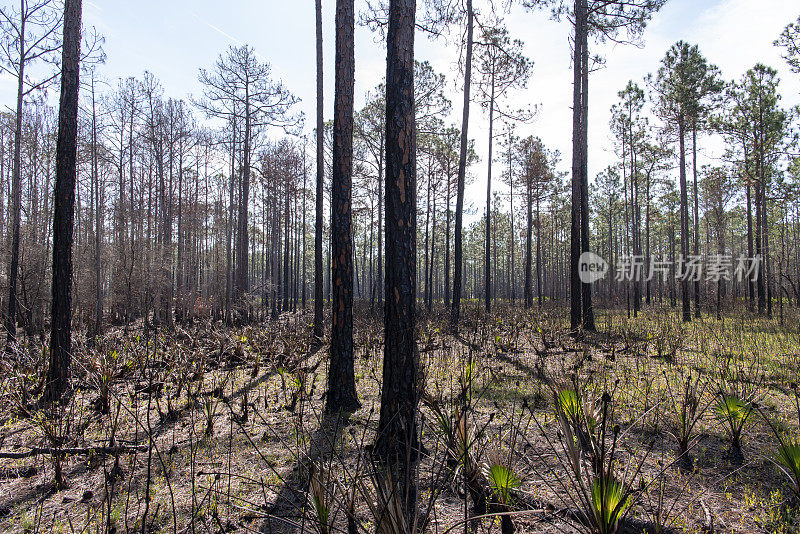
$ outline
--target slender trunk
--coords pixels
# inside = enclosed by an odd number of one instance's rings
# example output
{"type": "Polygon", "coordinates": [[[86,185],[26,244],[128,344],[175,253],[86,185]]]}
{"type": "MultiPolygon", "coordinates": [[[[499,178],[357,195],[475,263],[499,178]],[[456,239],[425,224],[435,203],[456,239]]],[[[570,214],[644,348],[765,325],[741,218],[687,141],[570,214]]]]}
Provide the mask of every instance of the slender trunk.
{"type": "Polygon", "coordinates": [[[383,211],[382,207],[383,191],[384,152],[381,148],[379,157],[378,176],[378,196],[377,203],[378,207],[377,244],[377,262],[378,266],[377,271],[377,280],[376,284],[378,289],[377,292],[379,305],[383,303],[383,275],[384,271],[383,258],[383,211]]]}
{"type": "Polygon", "coordinates": [[[509,273],[510,297],[512,304],[515,303],[516,294],[515,289],[515,283],[516,277],[514,269],[515,267],[515,243],[514,208],[514,186],[512,164],[512,138],[511,131],[509,128],[508,161],[508,168],[510,203],[510,266],[509,273]]]}
{"type": "MultiPolygon", "coordinates": [[[[588,183],[588,83],[589,67],[588,44],[588,22],[587,18],[588,8],[587,0],[582,0],[583,4],[582,9],[581,54],[582,58],[581,71],[582,82],[581,87],[581,132],[580,139],[581,145],[580,149],[581,201],[581,253],[589,252],[590,248],[589,233],[589,206],[588,183]]],[[[591,300],[592,286],[588,283],[581,283],[583,329],[587,331],[595,331],[594,313],[591,300]]]]}
{"type": "Polygon", "coordinates": [[[95,204],[95,240],[94,244],[95,264],[95,293],[96,301],[94,323],[92,334],[93,337],[101,333],[102,328],[103,304],[101,278],[101,206],[100,196],[101,190],[99,185],[97,143],[97,128],[96,115],[94,74],[91,81],[92,96],[92,180],[94,188],[95,204]]]}
{"type": "MultiPolygon", "coordinates": [[[[753,228],[752,219],[751,185],[751,183],[747,178],[746,189],[747,235],[748,258],[753,258],[754,250],[753,228]]],[[[748,276],[746,281],[747,287],[748,309],[752,312],[754,308],[755,294],[754,282],[751,276],[748,276]]]]}
{"type": "Polygon", "coordinates": [[[541,309],[543,305],[542,276],[542,258],[541,241],[540,212],[540,199],[539,194],[537,194],[536,205],[536,219],[537,223],[536,230],[536,259],[537,293],[538,306],[541,309]]]}
{"type": "Polygon", "coordinates": [[[284,180],[285,188],[285,203],[284,250],[283,281],[283,301],[282,312],[289,311],[290,303],[289,296],[290,284],[289,280],[290,276],[290,252],[291,242],[290,235],[291,219],[290,196],[290,186],[288,177],[284,180]]]}
{"type": "MultiPolygon", "coordinates": [[[[651,172],[648,172],[646,178],[646,204],[645,227],[646,253],[645,251],[645,269],[648,274],[650,271],[651,253],[650,230],[650,196],[651,172]]],[[[646,294],[645,301],[648,306],[651,302],[651,281],[648,276],[646,283],[646,294]]],[[[613,258],[612,261],[611,265],[613,265],[613,258]]]]}
{"type": "MultiPolygon", "coordinates": [[[[693,176],[694,215],[694,247],[693,251],[695,257],[699,257],[699,244],[700,240],[699,223],[699,206],[698,185],[697,162],[697,125],[693,123],[692,134],[692,154],[693,176]]],[[[699,319],[701,315],[700,304],[700,292],[701,290],[700,279],[694,281],[694,291],[695,317],[699,319]]]]}
{"type": "Polygon", "coordinates": [[[579,260],[581,253],[581,205],[582,201],[581,182],[581,151],[582,147],[581,136],[582,129],[581,125],[583,104],[582,99],[582,54],[583,41],[582,36],[584,20],[583,9],[583,0],[575,0],[575,28],[573,70],[573,141],[571,195],[570,270],[570,321],[571,329],[576,332],[581,324],[582,300],[582,286],[579,274],[579,260]]]}
{"type": "Polygon", "coordinates": [[[462,288],[462,266],[463,262],[462,239],[462,226],[465,179],[466,173],[468,146],[468,132],[469,114],[473,37],[473,17],[472,0],[466,0],[467,18],[464,87],[459,162],[457,184],[457,194],[455,220],[454,280],[453,285],[453,297],[451,306],[451,328],[457,332],[460,313],[460,303],[462,288]]]}
{"type": "Polygon", "coordinates": [[[303,156],[303,184],[302,217],[302,248],[300,261],[301,263],[300,269],[302,281],[301,286],[302,295],[301,298],[301,307],[305,312],[306,304],[307,281],[306,270],[307,235],[306,218],[307,206],[306,202],[307,190],[307,168],[305,159],[306,157],[306,150],[304,145],[303,156]]]}
{"type": "Polygon", "coordinates": [[[316,24],[316,74],[317,90],[316,97],[317,101],[316,118],[316,177],[315,218],[314,303],[314,335],[317,339],[321,339],[323,334],[323,242],[324,192],[323,188],[324,180],[324,147],[323,92],[323,63],[322,28],[322,13],[321,0],[315,0],[316,24]]]}
{"type": "Polygon", "coordinates": [[[755,257],[757,264],[756,278],[757,304],[757,310],[759,315],[764,314],[766,307],[766,300],[764,279],[763,242],[763,219],[762,221],[763,212],[761,207],[763,203],[763,190],[760,177],[759,175],[759,180],[755,185],[756,196],[755,201],[756,218],[755,225],[755,257]]]}
{"type": "Polygon", "coordinates": [[[494,98],[495,93],[494,72],[494,65],[492,65],[490,101],[489,104],[489,140],[487,164],[487,186],[486,209],[485,242],[485,257],[484,274],[485,278],[484,282],[485,288],[485,309],[487,313],[491,311],[491,302],[492,298],[491,287],[491,257],[490,253],[491,249],[491,193],[492,171],[493,128],[494,98]]]}
{"type": "Polygon", "coordinates": [[[447,194],[446,217],[445,253],[444,270],[444,303],[447,309],[450,305],[450,236],[451,214],[451,201],[452,197],[451,192],[451,180],[449,164],[448,163],[447,176],[447,194]]]}
{"type": "Polygon", "coordinates": [[[428,284],[429,266],[429,234],[430,212],[431,190],[431,181],[432,175],[431,170],[430,157],[429,157],[427,190],[425,223],[424,252],[424,293],[423,300],[427,305],[430,289],[428,284]]]}
{"type": "Polygon", "coordinates": [[[355,389],[353,343],[353,261],[352,208],[353,112],[354,77],[354,0],[336,0],[336,38],[335,70],[336,76],[334,106],[333,147],[333,174],[331,190],[332,300],[332,321],[329,378],[326,411],[334,413],[340,409],[354,410],[360,406],[355,389]]]}
{"type": "Polygon", "coordinates": [[[679,166],[680,188],[680,208],[682,272],[681,283],[682,311],[683,322],[691,322],[691,306],[689,290],[689,283],[686,268],[686,264],[689,252],[689,224],[688,197],[686,173],[685,148],[685,131],[684,120],[681,118],[678,125],[679,129],[679,166]]]}
{"type": "Polygon", "coordinates": [[[25,52],[25,18],[22,18],[19,47],[20,52],[18,77],[17,82],[17,100],[14,131],[14,147],[12,169],[12,198],[11,202],[12,232],[11,255],[10,266],[8,275],[9,279],[9,293],[8,310],[6,318],[7,346],[16,339],[17,284],[19,268],[20,233],[21,219],[21,144],[24,94],[25,52]]]}
{"type": "Polygon", "coordinates": [[[51,333],[50,360],[47,376],[46,398],[51,401],[58,401],[68,386],[68,378],[71,355],[71,318],[72,252],[77,153],[77,132],[81,9],[81,0],[66,0],[64,7],[64,30],[63,34],[61,87],[56,155],[56,172],[53,235],[52,327],[51,333]]]}

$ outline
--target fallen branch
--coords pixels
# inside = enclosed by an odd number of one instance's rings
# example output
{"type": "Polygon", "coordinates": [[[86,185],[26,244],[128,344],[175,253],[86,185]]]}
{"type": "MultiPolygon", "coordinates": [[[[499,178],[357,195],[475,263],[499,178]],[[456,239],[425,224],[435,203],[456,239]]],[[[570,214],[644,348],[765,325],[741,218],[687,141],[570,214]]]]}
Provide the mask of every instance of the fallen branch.
{"type": "Polygon", "coordinates": [[[15,452],[0,452],[0,458],[7,459],[22,459],[40,455],[58,455],[62,456],[73,455],[102,454],[106,454],[111,455],[127,453],[147,452],[149,449],[147,445],[130,446],[128,445],[122,445],[113,447],[104,446],[96,447],[72,448],[32,447],[25,451],[15,452]]]}

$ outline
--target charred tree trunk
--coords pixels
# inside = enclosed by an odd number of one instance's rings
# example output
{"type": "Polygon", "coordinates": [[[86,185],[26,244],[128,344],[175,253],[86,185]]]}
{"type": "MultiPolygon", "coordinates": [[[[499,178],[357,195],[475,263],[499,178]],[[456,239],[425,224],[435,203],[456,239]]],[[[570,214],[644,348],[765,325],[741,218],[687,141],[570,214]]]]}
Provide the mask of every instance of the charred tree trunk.
{"type": "MultiPolygon", "coordinates": [[[[698,184],[697,165],[697,125],[695,123],[692,130],[692,149],[693,181],[694,211],[694,245],[693,252],[695,257],[699,257],[700,231],[698,184]]],[[[694,291],[695,317],[699,319],[701,316],[701,310],[700,306],[701,298],[701,284],[698,278],[694,283],[694,291]]]]}
{"type": "Polygon", "coordinates": [[[454,264],[453,297],[451,305],[451,327],[453,331],[457,331],[460,312],[460,301],[462,290],[463,269],[462,271],[463,258],[462,230],[464,194],[468,147],[468,132],[472,57],[473,49],[473,22],[474,15],[472,7],[472,0],[466,0],[467,22],[463,102],[459,162],[457,184],[457,194],[455,218],[455,239],[454,264]]]}
{"type": "Polygon", "coordinates": [[[95,238],[94,243],[95,265],[95,299],[96,297],[94,322],[91,333],[93,338],[102,332],[103,305],[101,275],[101,222],[102,218],[101,207],[101,189],[99,184],[98,163],[97,126],[95,100],[95,83],[93,75],[91,84],[92,94],[92,151],[91,155],[92,171],[92,183],[94,188],[95,206],[95,238]]]}
{"type": "Polygon", "coordinates": [[[681,281],[682,313],[683,322],[691,322],[691,307],[689,285],[688,277],[686,275],[686,263],[689,252],[689,224],[688,197],[686,173],[685,148],[685,130],[684,119],[679,120],[679,166],[680,188],[680,213],[681,235],[682,274],[681,281]]]}
{"type": "Polygon", "coordinates": [[[579,261],[581,253],[581,244],[582,182],[581,175],[582,125],[581,127],[583,106],[582,99],[583,41],[582,37],[584,21],[583,8],[583,0],[575,0],[575,28],[573,70],[573,141],[571,195],[570,270],[570,321],[571,329],[576,332],[581,325],[582,312],[582,286],[579,274],[579,261]]]}
{"type": "Polygon", "coordinates": [[[329,380],[326,407],[327,412],[335,412],[341,409],[354,410],[360,406],[355,389],[353,349],[353,247],[351,199],[352,191],[353,125],[354,63],[354,0],[336,0],[336,77],[334,107],[333,144],[333,172],[331,192],[332,298],[332,320],[329,380]]]}
{"type": "Polygon", "coordinates": [[[487,186],[486,209],[485,244],[485,269],[484,274],[485,296],[485,311],[490,313],[492,296],[491,289],[491,198],[492,166],[493,130],[494,100],[495,93],[494,72],[494,65],[492,65],[491,84],[491,89],[489,105],[489,140],[487,164],[487,186]]]}
{"type": "MultiPolygon", "coordinates": [[[[749,178],[746,185],[746,200],[747,222],[747,236],[748,258],[753,258],[754,250],[752,215],[751,184],[749,178]]],[[[753,279],[751,276],[747,276],[747,287],[748,309],[752,312],[754,308],[755,296],[755,288],[753,279]]]]}
{"type": "MultiPolygon", "coordinates": [[[[582,0],[581,12],[582,16],[581,33],[581,114],[580,152],[581,200],[581,252],[589,252],[590,247],[589,234],[588,160],[588,84],[589,66],[588,43],[588,9],[587,0],[582,0]]],[[[585,331],[595,331],[594,313],[591,300],[592,288],[590,283],[581,283],[582,325],[585,331]]]]}
{"type": "Polygon", "coordinates": [[[24,97],[25,47],[25,27],[23,18],[21,37],[19,44],[20,56],[19,70],[17,84],[17,102],[15,120],[14,141],[12,171],[11,213],[12,223],[12,233],[10,266],[8,275],[9,281],[9,294],[8,309],[5,324],[7,332],[7,345],[15,340],[16,334],[17,285],[19,268],[20,231],[21,221],[21,146],[23,102],[24,97]]]}
{"type": "Polygon", "coordinates": [[[409,525],[416,515],[416,489],[414,483],[414,466],[418,457],[418,443],[416,413],[419,394],[419,373],[415,326],[416,308],[416,207],[414,83],[414,58],[415,0],[390,0],[387,42],[386,106],[386,164],[385,203],[386,217],[385,336],[380,415],[377,434],[376,452],[393,474],[399,486],[402,508],[409,525]]]}
{"type": "Polygon", "coordinates": [[[324,288],[323,271],[323,244],[324,160],[324,150],[323,87],[322,9],[321,0],[315,0],[316,24],[316,79],[317,83],[316,136],[316,161],[315,236],[314,275],[314,335],[317,339],[321,339],[323,334],[323,292],[324,288]]]}
{"type": "Polygon", "coordinates": [[[52,328],[51,333],[50,358],[45,395],[49,401],[58,401],[68,385],[71,343],[71,298],[73,230],[77,153],[77,130],[81,10],[81,0],[65,0],[61,85],[56,155],[56,173],[53,236],[52,328]]]}

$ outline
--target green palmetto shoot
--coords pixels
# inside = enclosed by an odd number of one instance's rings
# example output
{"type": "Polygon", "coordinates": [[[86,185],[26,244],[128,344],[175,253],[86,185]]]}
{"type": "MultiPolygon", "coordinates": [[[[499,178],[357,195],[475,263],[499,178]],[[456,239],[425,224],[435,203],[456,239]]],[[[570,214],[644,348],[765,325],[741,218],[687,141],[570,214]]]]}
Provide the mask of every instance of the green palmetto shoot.
{"type": "MultiPolygon", "coordinates": [[[[792,485],[792,489],[796,496],[800,499],[800,441],[793,437],[781,432],[772,420],[764,414],[757,405],[756,408],[769,426],[779,443],[776,453],[770,458],[780,471],[785,475],[792,485]]],[[[799,418],[800,416],[800,403],[796,396],[795,401],[799,418]]]]}
{"type": "Polygon", "coordinates": [[[511,503],[511,490],[521,487],[522,482],[518,475],[512,469],[512,468],[501,463],[494,463],[485,467],[484,473],[494,496],[502,506],[508,507],[511,503]]]}
{"type": "Polygon", "coordinates": [[[501,451],[498,445],[490,455],[489,460],[483,465],[483,474],[487,482],[495,502],[499,506],[500,511],[504,513],[501,517],[501,532],[504,534],[509,534],[514,532],[514,527],[512,519],[508,513],[511,509],[512,499],[512,490],[519,488],[522,484],[522,480],[519,476],[509,464],[509,462],[503,462],[501,451]]]}
{"type": "Polygon", "coordinates": [[[714,405],[714,411],[719,419],[725,423],[728,431],[731,442],[732,450],[733,454],[741,454],[740,443],[741,434],[744,428],[747,424],[754,409],[753,404],[733,394],[721,393],[719,398],[714,405]]]}
{"type": "MultiPolygon", "coordinates": [[[[616,477],[617,450],[621,429],[613,423],[612,395],[606,392],[597,400],[582,397],[580,390],[576,387],[560,389],[554,392],[554,407],[559,426],[561,443],[563,447],[570,484],[577,496],[575,500],[581,508],[587,530],[596,534],[616,534],[621,522],[635,502],[637,491],[633,491],[626,483],[616,477]]],[[[642,465],[640,461],[630,472],[626,467],[624,476],[631,481],[637,477],[642,465]]]]}
{"type": "Polygon", "coordinates": [[[619,522],[630,504],[629,495],[623,484],[610,475],[603,474],[593,481],[591,488],[592,511],[594,515],[594,523],[600,534],[614,534],[618,531],[619,522]]]}
{"type": "Polygon", "coordinates": [[[788,441],[779,445],[775,460],[778,467],[793,484],[793,490],[798,498],[800,495],[800,444],[796,441],[788,441]]]}

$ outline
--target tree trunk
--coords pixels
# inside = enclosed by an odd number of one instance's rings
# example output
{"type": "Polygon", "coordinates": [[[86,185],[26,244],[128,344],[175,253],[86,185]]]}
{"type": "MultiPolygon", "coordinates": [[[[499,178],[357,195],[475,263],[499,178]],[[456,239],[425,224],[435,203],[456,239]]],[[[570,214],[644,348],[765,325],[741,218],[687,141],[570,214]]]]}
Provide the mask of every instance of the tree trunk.
{"type": "Polygon", "coordinates": [[[81,10],[81,0],[65,0],[59,121],[56,152],[56,172],[53,237],[52,329],[51,333],[50,358],[45,395],[49,401],[58,401],[68,386],[71,344],[71,298],[73,230],[77,153],[77,131],[81,10]]]}
{"type": "Polygon", "coordinates": [[[332,320],[329,379],[326,407],[327,412],[335,412],[341,409],[354,410],[360,406],[355,390],[353,344],[353,246],[351,201],[352,193],[353,125],[354,64],[354,0],[336,0],[336,42],[335,71],[336,75],[334,107],[333,146],[333,175],[331,191],[332,301],[332,320]]]}
{"type": "Polygon", "coordinates": [[[324,215],[323,211],[324,193],[324,136],[323,101],[323,68],[322,15],[321,0],[315,0],[316,24],[316,79],[317,83],[316,136],[316,208],[315,231],[315,249],[314,304],[314,335],[317,339],[321,339],[323,334],[323,291],[324,287],[323,272],[323,221],[324,215]]]}
{"type": "Polygon", "coordinates": [[[683,118],[679,122],[679,166],[680,188],[680,211],[681,237],[682,273],[681,282],[682,312],[683,322],[691,322],[691,305],[689,291],[689,283],[686,271],[686,263],[689,252],[689,225],[688,196],[685,164],[685,128],[683,118]]]}
{"type": "Polygon", "coordinates": [[[491,247],[491,198],[492,164],[493,132],[494,97],[495,93],[494,72],[494,65],[492,65],[491,86],[489,108],[489,140],[487,164],[487,186],[486,209],[485,242],[485,270],[484,274],[485,278],[484,282],[485,286],[485,309],[487,313],[491,311],[491,301],[492,297],[491,288],[491,257],[490,253],[491,247]]]}
{"type": "Polygon", "coordinates": [[[443,290],[445,308],[450,307],[450,243],[451,209],[451,201],[452,197],[451,192],[451,184],[450,165],[448,162],[448,167],[446,172],[447,186],[447,200],[446,204],[445,231],[445,247],[444,270],[444,292],[443,290]]]}
{"type": "MultiPolygon", "coordinates": [[[[751,184],[748,178],[746,185],[747,238],[748,254],[748,258],[753,258],[754,250],[752,215],[751,184]]],[[[748,309],[752,312],[754,308],[755,296],[755,291],[754,282],[751,276],[747,276],[747,287],[748,309]]]]}
{"type": "Polygon", "coordinates": [[[283,280],[284,278],[283,293],[283,301],[282,312],[289,311],[290,307],[289,292],[290,294],[290,259],[291,235],[290,230],[291,222],[290,189],[289,178],[287,174],[284,180],[285,188],[285,200],[284,253],[283,280]]]}
{"type": "Polygon", "coordinates": [[[6,318],[7,346],[16,339],[17,284],[19,268],[20,231],[21,221],[21,147],[24,89],[24,76],[26,59],[24,54],[25,46],[25,19],[23,18],[21,28],[21,38],[19,44],[20,55],[19,72],[17,83],[17,102],[15,120],[13,161],[12,166],[12,198],[11,203],[12,235],[10,269],[8,274],[9,280],[9,293],[8,310],[6,318]]]}
{"type": "Polygon", "coordinates": [[[455,218],[455,239],[453,295],[451,306],[451,327],[453,331],[457,331],[460,313],[460,301],[462,289],[462,273],[463,255],[462,246],[463,206],[468,147],[468,131],[471,75],[473,28],[473,17],[472,0],[466,0],[467,18],[465,65],[460,149],[457,184],[457,194],[455,218]]]}
{"type": "Polygon", "coordinates": [[[95,295],[96,299],[94,323],[91,335],[94,337],[102,332],[103,305],[101,275],[101,219],[102,221],[101,189],[99,184],[97,144],[97,129],[95,99],[95,83],[93,74],[91,85],[92,92],[92,181],[94,189],[95,203],[95,240],[94,244],[95,264],[95,295]]]}
{"type": "MultiPolygon", "coordinates": [[[[696,145],[697,129],[697,125],[694,123],[692,131],[693,185],[694,207],[694,248],[693,250],[695,257],[699,257],[699,244],[700,240],[699,221],[699,205],[698,186],[697,163],[697,149],[696,145]]],[[[701,298],[700,294],[701,288],[700,280],[699,279],[694,282],[695,317],[699,319],[701,317],[700,302],[701,298]]]]}
{"type": "Polygon", "coordinates": [[[583,9],[583,0],[575,0],[575,28],[573,70],[573,141],[571,195],[570,271],[570,321],[571,329],[576,332],[581,324],[582,298],[582,286],[579,274],[579,260],[581,253],[581,207],[582,199],[581,184],[581,154],[582,147],[581,134],[582,130],[581,125],[583,105],[582,98],[582,56],[583,41],[582,37],[584,20],[583,9]]]}
{"type": "MultiPolygon", "coordinates": [[[[582,82],[581,87],[581,131],[580,140],[581,144],[580,151],[581,199],[581,252],[589,252],[590,247],[589,234],[588,160],[588,83],[589,67],[588,44],[588,22],[587,17],[588,9],[587,0],[583,0],[582,10],[581,53],[582,58],[581,71],[582,82]]],[[[582,283],[581,288],[583,329],[587,331],[595,331],[594,313],[591,300],[592,285],[587,283],[582,283]]]]}
{"type": "Polygon", "coordinates": [[[414,468],[418,455],[418,445],[416,412],[419,394],[419,376],[415,324],[416,308],[416,195],[415,158],[416,150],[414,100],[414,58],[415,0],[390,0],[387,42],[386,103],[386,158],[385,209],[386,213],[385,340],[380,415],[377,433],[376,453],[394,474],[394,479],[399,485],[402,509],[410,525],[416,515],[416,490],[414,482],[414,468]]]}

